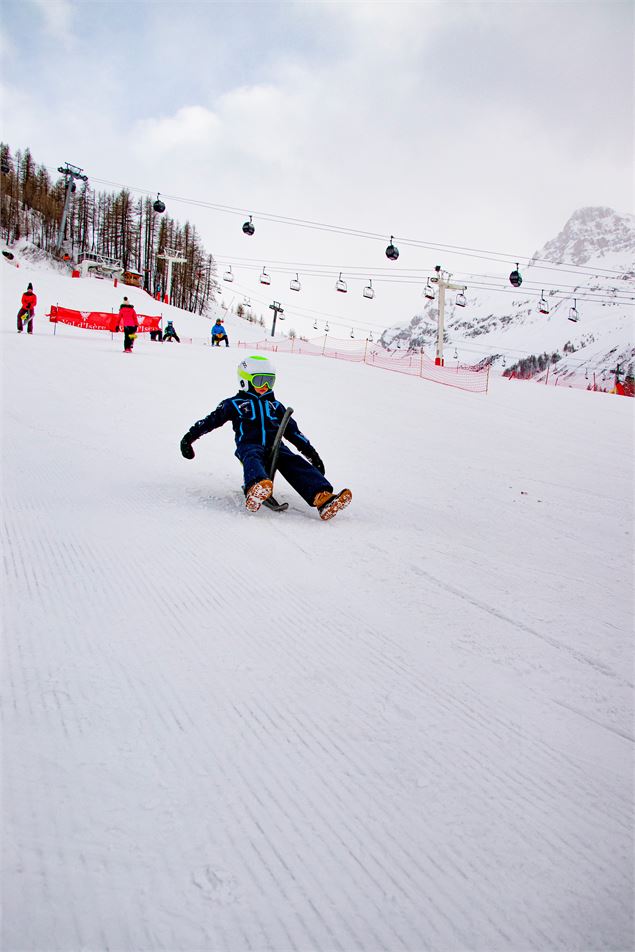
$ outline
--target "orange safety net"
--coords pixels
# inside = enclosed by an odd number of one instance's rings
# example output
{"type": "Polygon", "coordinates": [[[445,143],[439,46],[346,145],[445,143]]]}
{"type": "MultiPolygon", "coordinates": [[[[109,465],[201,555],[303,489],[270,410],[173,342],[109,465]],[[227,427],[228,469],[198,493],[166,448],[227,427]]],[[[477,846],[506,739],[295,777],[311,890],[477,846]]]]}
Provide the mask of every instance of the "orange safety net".
{"type": "Polygon", "coordinates": [[[238,342],[238,346],[248,349],[326,357],[362,363],[379,368],[413,376],[471,392],[487,392],[489,380],[489,367],[473,366],[460,364],[440,366],[436,365],[434,360],[423,353],[388,351],[368,341],[342,340],[326,336],[310,340],[266,338],[257,342],[238,342]]]}

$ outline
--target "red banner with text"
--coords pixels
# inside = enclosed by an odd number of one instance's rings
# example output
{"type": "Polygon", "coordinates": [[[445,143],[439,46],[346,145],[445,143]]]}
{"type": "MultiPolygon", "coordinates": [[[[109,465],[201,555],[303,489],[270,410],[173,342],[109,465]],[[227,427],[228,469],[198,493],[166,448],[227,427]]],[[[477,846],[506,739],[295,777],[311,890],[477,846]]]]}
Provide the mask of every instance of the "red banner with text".
{"type": "MultiPolygon", "coordinates": [[[[93,330],[104,330],[115,332],[123,329],[118,313],[93,311],[82,311],[70,309],[56,305],[51,305],[50,322],[61,323],[93,330]]],[[[143,332],[158,331],[160,328],[161,316],[152,316],[137,314],[139,324],[138,331],[143,332]]]]}

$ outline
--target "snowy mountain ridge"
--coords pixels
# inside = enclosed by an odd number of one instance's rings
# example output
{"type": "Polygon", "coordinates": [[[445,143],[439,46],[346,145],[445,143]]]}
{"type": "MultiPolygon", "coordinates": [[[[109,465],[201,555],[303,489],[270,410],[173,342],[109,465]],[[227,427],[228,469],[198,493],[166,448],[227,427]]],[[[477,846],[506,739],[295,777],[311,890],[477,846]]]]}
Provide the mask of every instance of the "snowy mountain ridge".
{"type": "MultiPolygon", "coordinates": [[[[523,278],[522,287],[512,288],[506,274],[486,275],[454,274],[453,280],[464,280],[467,285],[467,307],[458,307],[454,294],[446,297],[445,324],[446,359],[472,363],[491,358],[499,371],[523,358],[547,352],[561,356],[552,367],[555,373],[580,381],[591,373],[608,375],[618,362],[632,373],[635,356],[633,328],[633,302],[635,291],[635,216],[619,214],[607,208],[582,208],[573,214],[561,232],[534,255],[526,267],[520,267],[523,278]],[[541,312],[541,299],[547,302],[548,315],[541,312]],[[566,261],[572,270],[553,268],[566,261]],[[584,265],[584,272],[575,270],[584,265]]],[[[418,349],[422,347],[429,352],[436,344],[438,320],[438,301],[426,299],[421,311],[407,323],[398,324],[384,331],[380,342],[387,348],[418,349]]]]}
{"type": "Polygon", "coordinates": [[[624,261],[624,269],[633,274],[633,256],[635,252],[635,216],[631,214],[621,214],[608,207],[592,207],[582,207],[573,213],[560,233],[548,242],[532,256],[529,265],[544,261],[552,262],[556,264],[572,264],[576,266],[601,266],[602,259],[614,254],[623,255],[624,261]]]}

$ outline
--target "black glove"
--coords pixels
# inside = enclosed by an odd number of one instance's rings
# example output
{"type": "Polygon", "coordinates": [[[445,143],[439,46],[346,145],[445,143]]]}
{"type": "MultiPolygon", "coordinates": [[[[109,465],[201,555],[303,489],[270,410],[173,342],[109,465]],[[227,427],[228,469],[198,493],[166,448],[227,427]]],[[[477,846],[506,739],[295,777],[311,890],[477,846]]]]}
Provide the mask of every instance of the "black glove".
{"type": "Polygon", "coordinates": [[[187,433],[182,439],[180,443],[180,448],[182,456],[187,459],[192,459],[196,456],[192,445],[192,437],[187,433]]]}
{"type": "Polygon", "coordinates": [[[312,446],[308,446],[303,451],[303,455],[323,476],[325,472],[324,464],[316,450],[312,446]]]}

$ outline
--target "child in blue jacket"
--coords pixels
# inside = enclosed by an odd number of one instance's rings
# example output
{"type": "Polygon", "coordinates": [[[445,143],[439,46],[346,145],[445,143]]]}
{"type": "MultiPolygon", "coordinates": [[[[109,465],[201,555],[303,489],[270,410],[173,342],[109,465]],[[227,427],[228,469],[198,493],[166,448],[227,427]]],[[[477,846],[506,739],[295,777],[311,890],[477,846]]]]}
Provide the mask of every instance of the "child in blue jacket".
{"type": "MultiPolygon", "coordinates": [[[[206,417],[196,422],[180,441],[181,454],[187,459],[193,459],[195,455],[192,444],[195,440],[230,421],[234,429],[236,446],[235,455],[243,464],[245,500],[246,508],[256,512],[273,491],[273,485],[268,472],[269,457],[274,439],[286,409],[274,396],[275,370],[269,358],[260,355],[247,357],[239,363],[237,370],[240,389],[235,396],[225,399],[206,417]]],[[[278,459],[277,469],[310,506],[317,507],[321,519],[328,520],[349,504],[353,495],[348,488],[335,495],[332,484],[325,478],[325,467],[316,450],[299,430],[295,420],[290,417],[283,437],[300,451],[300,456],[281,443],[278,459]]]]}

